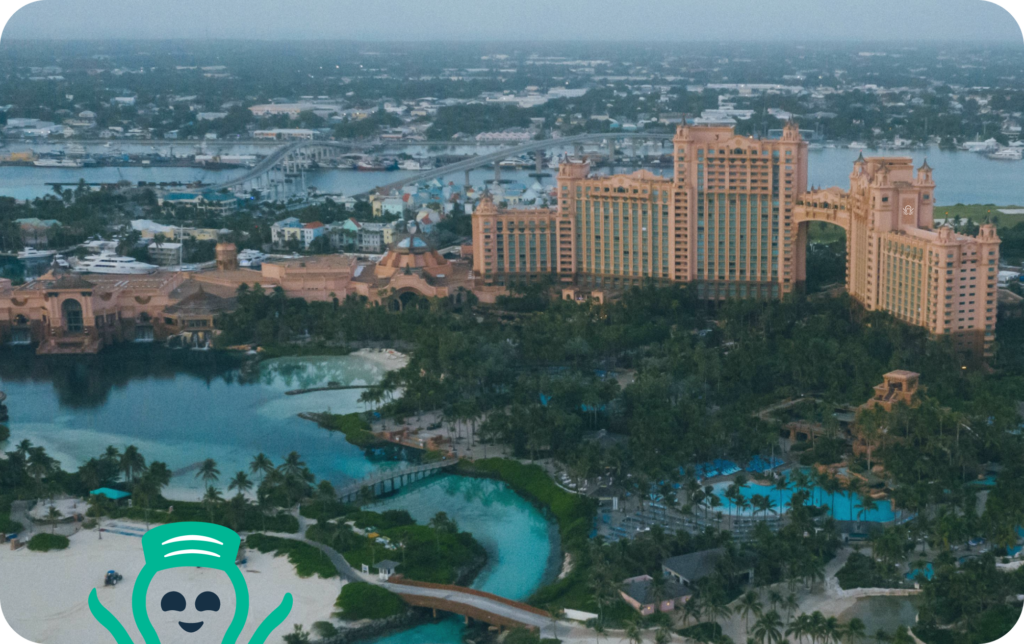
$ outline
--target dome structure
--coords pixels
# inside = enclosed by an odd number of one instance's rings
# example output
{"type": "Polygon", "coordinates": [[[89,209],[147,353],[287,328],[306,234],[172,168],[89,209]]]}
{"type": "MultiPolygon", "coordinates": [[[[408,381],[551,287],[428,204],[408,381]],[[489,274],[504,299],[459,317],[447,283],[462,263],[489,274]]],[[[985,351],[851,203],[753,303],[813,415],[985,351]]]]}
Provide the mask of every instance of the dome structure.
{"type": "Polygon", "coordinates": [[[430,247],[427,241],[418,234],[414,233],[393,244],[375,267],[375,275],[379,278],[389,278],[398,273],[408,271],[421,272],[434,277],[438,277],[450,273],[450,265],[446,259],[430,247]]]}

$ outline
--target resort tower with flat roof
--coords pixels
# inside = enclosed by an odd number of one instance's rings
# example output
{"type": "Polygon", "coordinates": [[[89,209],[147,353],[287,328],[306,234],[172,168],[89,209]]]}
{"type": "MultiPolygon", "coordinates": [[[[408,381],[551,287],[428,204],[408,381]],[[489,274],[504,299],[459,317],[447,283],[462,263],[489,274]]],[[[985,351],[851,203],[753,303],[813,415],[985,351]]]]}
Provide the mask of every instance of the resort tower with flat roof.
{"type": "Polygon", "coordinates": [[[957,234],[949,226],[934,229],[935,184],[926,161],[915,173],[910,157],[859,158],[854,164],[849,188],[807,189],[807,145],[795,123],[790,122],[776,140],[739,136],[728,126],[680,125],[674,138],[674,174],[671,179],[643,170],[627,175],[596,176],[585,159],[565,159],[559,164],[556,209],[501,209],[487,196],[473,214],[474,274],[487,285],[501,286],[546,275],[561,281],[563,296],[581,300],[588,293],[602,302],[608,295],[647,281],[692,284],[700,298],[719,300],[735,298],[778,298],[800,290],[806,280],[806,248],[810,223],[825,222],[845,229],[847,247],[846,290],[868,310],[881,310],[938,335],[952,335],[959,351],[987,357],[994,340],[999,244],[994,225],[982,225],[977,236],[957,234]]]}

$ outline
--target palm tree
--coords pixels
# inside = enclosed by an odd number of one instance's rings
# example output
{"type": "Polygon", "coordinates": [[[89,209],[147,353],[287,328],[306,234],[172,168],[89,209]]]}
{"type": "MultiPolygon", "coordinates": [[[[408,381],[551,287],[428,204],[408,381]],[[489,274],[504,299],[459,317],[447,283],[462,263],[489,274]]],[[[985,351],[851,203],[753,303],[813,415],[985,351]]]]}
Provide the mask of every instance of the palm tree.
{"type": "Polygon", "coordinates": [[[59,510],[55,507],[51,505],[49,508],[47,515],[48,520],[51,522],[51,535],[55,534],[55,528],[56,524],[63,516],[59,510]]]}
{"type": "Polygon", "coordinates": [[[756,593],[752,591],[747,591],[739,600],[737,605],[738,611],[743,617],[745,621],[745,629],[749,634],[749,618],[751,613],[760,618],[763,606],[756,593]]]}
{"type": "Polygon", "coordinates": [[[864,521],[864,516],[877,509],[877,502],[869,495],[865,493],[858,504],[858,516],[859,522],[857,523],[864,521]]]}
{"type": "Polygon", "coordinates": [[[791,592],[785,599],[780,607],[787,611],[786,625],[788,625],[792,617],[793,612],[799,608],[799,604],[796,594],[791,592]]]}
{"type": "Polygon", "coordinates": [[[208,487],[214,482],[218,481],[220,473],[215,460],[211,458],[207,458],[202,463],[196,474],[195,478],[201,478],[208,487]]]}
{"type": "Polygon", "coordinates": [[[672,640],[672,631],[666,626],[662,626],[658,628],[655,634],[655,644],[669,644],[672,640]]]}
{"type": "Polygon", "coordinates": [[[633,619],[628,624],[626,630],[626,636],[630,643],[631,644],[643,644],[643,636],[637,619],[633,619]]]}
{"type": "Polygon", "coordinates": [[[683,622],[685,626],[691,619],[696,622],[699,622],[702,615],[701,604],[696,596],[691,596],[685,603],[683,606],[683,622]]]}
{"type": "Polygon", "coordinates": [[[797,640],[798,644],[802,644],[802,638],[809,634],[810,620],[808,614],[801,614],[793,620],[791,624],[785,631],[786,636],[794,636],[797,640]]]}
{"type": "Polygon", "coordinates": [[[144,504],[145,512],[145,518],[148,531],[149,527],[149,511],[153,497],[158,496],[161,485],[151,473],[146,472],[138,481],[134,486],[133,492],[136,499],[144,504]]]}
{"type": "Polygon", "coordinates": [[[218,489],[211,485],[207,487],[206,491],[202,500],[203,505],[206,506],[210,519],[211,524],[213,521],[213,508],[219,503],[223,502],[223,499],[218,489]]]}
{"type": "Polygon", "coordinates": [[[704,612],[706,616],[716,623],[722,620],[728,619],[732,615],[732,611],[726,603],[718,598],[714,598],[706,604],[704,612]]]}
{"type": "Polygon", "coordinates": [[[134,483],[138,475],[146,469],[145,460],[135,445],[129,445],[121,456],[119,465],[122,472],[124,473],[126,482],[130,483],[134,483]]]}
{"type": "Polygon", "coordinates": [[[772,588],[768,593],[767,599],[771,606],[772,611],[776,611],[778,605],[784,601],[784,599],[780,592],[772,588]]]}
{"type": "Polygon", "coordinates": [[[780,644],[783,637],[782,628],[783,626],[781,618],[775,610],[771,610],[761,616],[755,623],[753,633],[756,640],[761,644],[780,644]]]}
{"type": "Polygon", "coordinates": [[[864,623],[860,618],[853,617],[845,627],[845,631],[849,644],[855,644],[858,640],[863,639],[866,635],[866,627],[864,623]]]}
{"type": "Polygon", "coordinates": [[[251,490],[253,486],[253,484],[244,471],[240,471],[229,481],[228,490],[237,490],[239,494],[243,495],[251,490]]]}
{"type": "Polygon", "coordinates": [[[292,450],[286,457],[279,469],[287,476],[301,477],[305,466],[305,464],[301,459],[300,455],[296,452],[292,450]]]}
{"type": "Polygon", "coordinates": [[[778,507],[783,507],[783,492],[788,491],[788,481],[784,475],[779,475],[775,480],[773,487],[773,489],[779,493],[779,503],[778,507]]]}
{"type": "Polygon", "coordinates": [[[24,439],[18,443],[16,447],[15,452],[23,459],[27,458],[28,453],[32,447],[31,441],[27,439],[24,439]]]}
{"type": "Polygon", "coordinates": [[[254,457],[249,466],[250,473],[259,477],[259,483],[263,482],[265,476],[275,468],[271,460],[264,453],[259,453],[254,457]]]}

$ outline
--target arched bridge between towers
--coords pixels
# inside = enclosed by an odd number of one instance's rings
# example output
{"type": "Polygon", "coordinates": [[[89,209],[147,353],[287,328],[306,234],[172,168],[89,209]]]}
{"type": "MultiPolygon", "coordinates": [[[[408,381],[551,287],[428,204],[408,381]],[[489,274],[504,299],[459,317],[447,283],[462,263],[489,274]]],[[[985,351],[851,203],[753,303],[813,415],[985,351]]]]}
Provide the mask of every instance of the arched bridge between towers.
{"type": "Polygon", "coordinates": [[[809,192],[798,199],[794,211],[794,223],[799,224],[807,222],[816,221],[837,225],[849,232],[851,224],[851,207],[849,196],[842,190],[831,188],[824,190],[817,190],[809,192]]]}
{"type": "MultiPolygon", "coordinates": [[[[590,133],[557,138],[537,140],[506,148],[407,176],[399,180],[378,186],[374,190],[382,192],[399,189],[406,185],[433,180],[452,173],[465,172],[515,156],[558,146],[583,144],[606,140],[613,142],[617,140],[672,140],[674,133],[619,132],[615,133],[590,133]]],[[[344,151],[351,151],[351,144],[329,141],[306,140],[289,143],[275,150],[244,174],[228,181],[211,186],[212,190],[230,189],[249,184],[257,185],[262,178],[279,169],[296,171],[311,161],[318,161],[338,157],[344,151]]],[[[364,197],[374,191],[370,190],[353,196],[364,197]]]]}

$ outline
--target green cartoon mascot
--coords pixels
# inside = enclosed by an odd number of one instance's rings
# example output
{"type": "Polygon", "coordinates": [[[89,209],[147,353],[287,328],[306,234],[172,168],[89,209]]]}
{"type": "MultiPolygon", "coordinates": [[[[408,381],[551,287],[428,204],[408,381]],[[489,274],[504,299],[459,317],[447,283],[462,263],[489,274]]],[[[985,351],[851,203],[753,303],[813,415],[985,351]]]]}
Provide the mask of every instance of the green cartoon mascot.
{"type": "MultiPolygon", "coordinates": [[[[136,580],[132,595],[132,611],[135,622],[146,644],[159,644],[160,640],[147,611],[146,602],[147,592],[155,574],[164,570],[181,567],[198,567],[219,570],[226,574],[235,593],[235,612],[220,644],[235,644],[246,622],[249,606],[249,595],[246,583],[235,562],[241,539],[234,531],[219,525],[199,522],[180,522],[155,527],[141,538],[145,563],[136,580]]],[[[100,603],[95,588],[89,595],[88,603],[91,613],[113,636],[117,644],[134,644],[126,630],[113,614],[100,603]]],[[[292,596],[286,592],[280,605],[267,616],[255,631],[248,644],[263,644],[271,632],[285,620],[292,608],[292,596]]]]}

